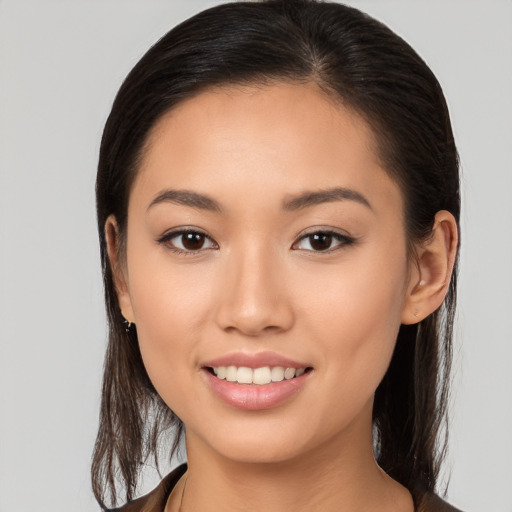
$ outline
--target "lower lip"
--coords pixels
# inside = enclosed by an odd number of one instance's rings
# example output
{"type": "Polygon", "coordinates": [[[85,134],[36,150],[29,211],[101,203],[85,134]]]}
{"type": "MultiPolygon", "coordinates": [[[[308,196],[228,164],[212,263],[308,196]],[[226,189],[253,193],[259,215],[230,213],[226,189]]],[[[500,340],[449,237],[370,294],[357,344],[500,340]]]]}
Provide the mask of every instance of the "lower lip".
{"type": "Polygon", "coordinates": [[[207,369],[203,369],[209,384],[214,393],[226,403],[235,408],[246,410],[262,410],[276,407],[301,390],[311,372],[309,371],[299,377],[279,382],[274,382],[264,385],[239,384],[235,382],[231,382],[218,378],[212,374],[207,369]]]}

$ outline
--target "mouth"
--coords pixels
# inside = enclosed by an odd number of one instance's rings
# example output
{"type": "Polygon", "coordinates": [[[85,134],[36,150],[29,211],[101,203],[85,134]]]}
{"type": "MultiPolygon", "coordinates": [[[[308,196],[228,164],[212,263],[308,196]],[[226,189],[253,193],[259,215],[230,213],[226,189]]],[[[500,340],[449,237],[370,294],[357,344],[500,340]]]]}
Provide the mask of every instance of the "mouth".
{"type": "Polygon", "coordinates": [[[256,353],[246,353],[238,351],[226,354],[215,359],[202,362],[200,368],[210,390],[227,405],[239,409],[252,411],[270,409],[290,402],[300,390],[310,387],[314,368],[310,362],[294,360],[273,351],[264,351],[256,353]]]}
{"type": "Polygon", "coordinates": [[[265,366],[254,368],[243,366],[238,367],[233,365],[225,366],[205,367],[206,370],[217,379],[239,384],[262,386],[279,382],[292,380],[312,371],[312,367],[301,367],[265,366]]]}

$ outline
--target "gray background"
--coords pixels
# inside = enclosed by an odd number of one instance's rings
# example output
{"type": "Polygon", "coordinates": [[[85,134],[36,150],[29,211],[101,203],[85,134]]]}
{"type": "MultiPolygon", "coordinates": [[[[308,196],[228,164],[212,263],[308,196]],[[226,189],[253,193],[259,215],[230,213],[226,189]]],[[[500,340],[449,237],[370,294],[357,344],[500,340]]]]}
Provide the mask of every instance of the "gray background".
{"type": "MultiPolygon", "coordinates": [[[[93,196],[96,163],[101,131],[114,95],[125,75],[150,45],[173,25],[215,1],[82,0],[54,1],[0,0],[0,512],[98,510],[90,493],[88,469],[96,428],[105,332],[93,196]]],[[[457,1],[363,0],[348,2],[376,16],[409,41],[434,70],[444,89],[449,103],[463,167],[463,243],[450,453],[444,476],[451,474],[450,501],[469,512],[512,512],[512,373],[509,366],[512,359],[512,2],[505,0],[457,1]]],[[[144,481],[148,489],[156,480],[151,473],[144,481]]]]}

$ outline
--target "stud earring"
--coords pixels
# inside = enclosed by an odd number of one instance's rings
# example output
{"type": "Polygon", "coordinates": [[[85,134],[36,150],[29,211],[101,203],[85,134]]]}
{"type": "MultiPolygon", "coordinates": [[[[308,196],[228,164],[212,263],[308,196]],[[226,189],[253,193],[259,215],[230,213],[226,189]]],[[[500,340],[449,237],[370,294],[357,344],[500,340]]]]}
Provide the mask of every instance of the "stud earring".
{"type": "Polygon", "coordinates": [[[131,329],[132,325],[135,325],[132,322],[124,318],[123,321],[124,326],[125,324],[125,329],[126,333],[129,333],[131,329]]]}

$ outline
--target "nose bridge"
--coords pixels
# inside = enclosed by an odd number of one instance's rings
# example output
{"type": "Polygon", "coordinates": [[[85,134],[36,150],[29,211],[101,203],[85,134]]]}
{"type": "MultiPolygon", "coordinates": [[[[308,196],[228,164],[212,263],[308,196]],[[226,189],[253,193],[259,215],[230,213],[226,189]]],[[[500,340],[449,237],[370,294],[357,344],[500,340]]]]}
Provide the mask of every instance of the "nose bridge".
{"type": "Polygon", "coordinates": [[[233,248],[225,263],[227,267],[227,277],[219,310],[219,322],[224,330],[235,329],[248,335],[257,335],[264,332],[284,330],[288,329],[293,321],[292,309],[286,293],[285,275],[282,259],[267,241],[256,242],[253,238],[245,243],[233,248]]]}

